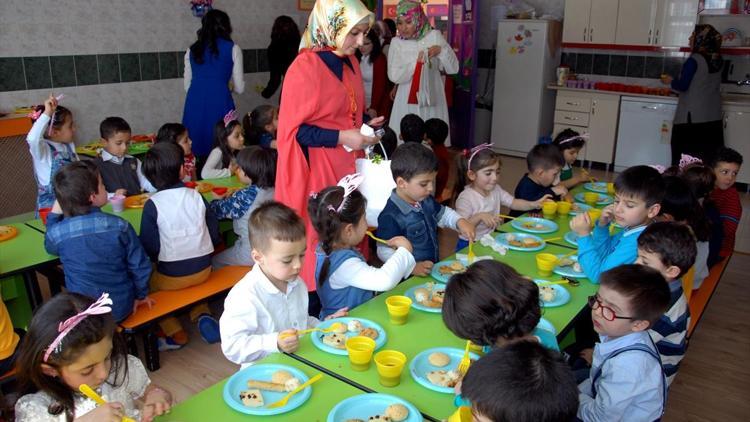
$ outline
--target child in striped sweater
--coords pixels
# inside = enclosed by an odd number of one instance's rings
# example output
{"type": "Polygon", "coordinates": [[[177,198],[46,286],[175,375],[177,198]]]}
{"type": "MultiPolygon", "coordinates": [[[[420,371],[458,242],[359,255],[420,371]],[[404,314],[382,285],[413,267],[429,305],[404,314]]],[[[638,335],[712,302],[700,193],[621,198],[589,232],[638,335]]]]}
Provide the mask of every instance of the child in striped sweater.
{"type": "Polygon", "coordinates": [[[716,181],[714,190],[710,194],[711,199],[719,211],[723,227],[723,239],[719,255],[722,258],[728,257],[733,253],[735,241],[735,237],[739,222],[741,218],[742,210],[739,194],[734,186],[744,157],[736,151],[730,148],[721,148],[717,153],[713,165],[714,172],[716,176],[716,181]]]}

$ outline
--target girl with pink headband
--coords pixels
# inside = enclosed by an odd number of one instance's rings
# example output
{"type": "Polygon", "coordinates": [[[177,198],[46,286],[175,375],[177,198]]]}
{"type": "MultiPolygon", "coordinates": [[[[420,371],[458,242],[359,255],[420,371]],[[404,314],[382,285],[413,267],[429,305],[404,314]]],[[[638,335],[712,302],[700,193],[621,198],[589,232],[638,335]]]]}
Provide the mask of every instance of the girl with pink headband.
{"type": "Polygon", "coordinates": [[[21,391],[38,391],[20,398],[15,407],[15,421],[120,421],[124,416],[143,421],[151,421],[155,417],[169,411],[173,400],[169,392],[152,384],[140,360],[133,356],[128,355],[125,343],[117,331],[117,326],[111,314],[112,301],[106,292],[97,301],[76,293],[61,293],[44,304],[36,313],[23,340],[18,359],[18,373],[21,391]],[[78,393],[79,387],[85,383],[109,402],[99,406],[92,400],[78,393]]]}
{"type": "Polygon", "coordinates": [[[560,174],[560,184],[566,188],[571,189],[581,183],[587,182],[591,178],[588,172],[582,169],[577,172],[573,172],[573,165],[578,160],[578,156],[581,150],[584,146],[589,137],[587,133],[581,134],[569,128],[560,132],[554,139],[553,144],[556,145],[563,155],[565,162],[560,174]]]}
{"type": "MultiPolygon", "coordinates": [[[[464,190],[459,194],[456,200],[456,210],[460,216],[466,219],[476,227],[476,238],[478,239],[494,230],[501,222],[499,215],[502,205],[513,210],[526,211],[540,208],[543,202],[551,198],[549,194],[535,201],[531,201],[515,198],[499,185],[501,160],[499,154],[493,151],[491,143],[485,143],[477,146],[470,150],[465,150],[458,158],[458,175],[457,186],[465,186],[464,190]]],[[[468,245],[468,240],[460,236],[456,250],[461,250],[468,245]]]]}

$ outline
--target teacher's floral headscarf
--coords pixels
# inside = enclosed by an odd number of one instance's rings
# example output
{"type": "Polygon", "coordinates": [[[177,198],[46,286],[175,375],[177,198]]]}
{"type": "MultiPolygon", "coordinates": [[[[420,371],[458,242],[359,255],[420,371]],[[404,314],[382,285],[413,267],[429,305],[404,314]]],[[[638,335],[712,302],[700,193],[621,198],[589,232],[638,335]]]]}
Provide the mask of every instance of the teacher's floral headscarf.
{"type": "Polygon", "coordinates": [[[424,11],[422,6],[422,2],[418,0],[401,0],[397,6],[397,17],[403,17],[410,20],[416,24],[416,30],[414,35],[411,39],[419,40],[432,30],[432,28],[424,11]]]}
{"type": "Polygon", "coordinates": [[[346,35],[360,22],[367,18],[370,26],[374,23],[374,14],[367,9],[360,0],[317,0],[309,17],[308,24],[301,41],[300,48],[323,49],[327,48],[336,49],[343,46],[346,35]]]}
{"type": "Polygon", "coordinates": [[[700,54],[705,58],[711,73],[719,71],[723,66],[723,61],[720,55],[720,51],[722,40],[722,35],[712,26],[707,24],[695,25],[693,48],[693,52],[700,54]]]}

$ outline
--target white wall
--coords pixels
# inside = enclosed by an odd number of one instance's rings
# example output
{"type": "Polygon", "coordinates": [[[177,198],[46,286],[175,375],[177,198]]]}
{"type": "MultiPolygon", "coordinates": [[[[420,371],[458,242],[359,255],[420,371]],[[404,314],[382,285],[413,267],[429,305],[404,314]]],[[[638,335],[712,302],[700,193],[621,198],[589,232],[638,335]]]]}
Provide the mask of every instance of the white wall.
{"type": "MultiPolygon", "coordinates": [[[[172,51],[186,50],[195,40],[201,19],[192,17],[187,0],[37,0],[32,2],[20,0],[1,0],[0,5],[0,57],[16,57],[172,51]]],[[[59,88],[54,92],[66,94],[62,104],[71,108],[78,126],[77,143],[84,144],[97,137],[99,123],[105,116],[116,115],[126,118],[135,133],[154,132],[164,122],[177,122],[181,120],[185,93],[180,79],[161,80],[59,88]]],[[[297,11],[297,0],[215,0],[214,7],[226,11],[232,19],[234,41],[244,49],[265,48],[270,41],[270,32],[274,19],[279,15],[285,14],[294,17],[303,30],[308,12],[297,11]]],[[[277,103],[279,98],[264,100],[253,88],[259,84],[265,85],[268,73],[245,74],[246,90],[244,94],[234,96],[239,113],[247,112],[258,105],[268,102],[277,103]]],[[[11,110],[18,106],[40,103],[50,93],[49,89],[39,90],[0,92],[0,110],[11,110]]]]}

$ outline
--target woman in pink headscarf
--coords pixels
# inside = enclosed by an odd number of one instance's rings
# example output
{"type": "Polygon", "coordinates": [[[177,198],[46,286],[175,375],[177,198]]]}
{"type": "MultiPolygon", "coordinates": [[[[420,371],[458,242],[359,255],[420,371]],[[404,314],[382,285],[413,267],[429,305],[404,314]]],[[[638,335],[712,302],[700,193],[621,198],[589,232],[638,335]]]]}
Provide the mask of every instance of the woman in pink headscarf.
{"type": "MultiPolygon", "coordinates": [[[[398,85],[389,124],[396,133],[400,135],[400,122],[404,115],[412,113],[418,115],[424,120],[437,117],[449,124],[449,118],[442,73],[455,74],[459,69],[459,64],[455,53],[439,31],[432,28],[422,8],[421,2],[417,0],[401,0],[397,6],[397,25],[399,36],[392,39],[388,55],[388,75],[391,81],[398,85]],[[437,87],[432,94],[433,104],[428,105],[410,101],[410,91],[417,62],[423,62],[422,72],[427,72],[432,81],[431,86],[437,87]]],[[[449,137],[446,145],[450,145],[449,137]]]]}

